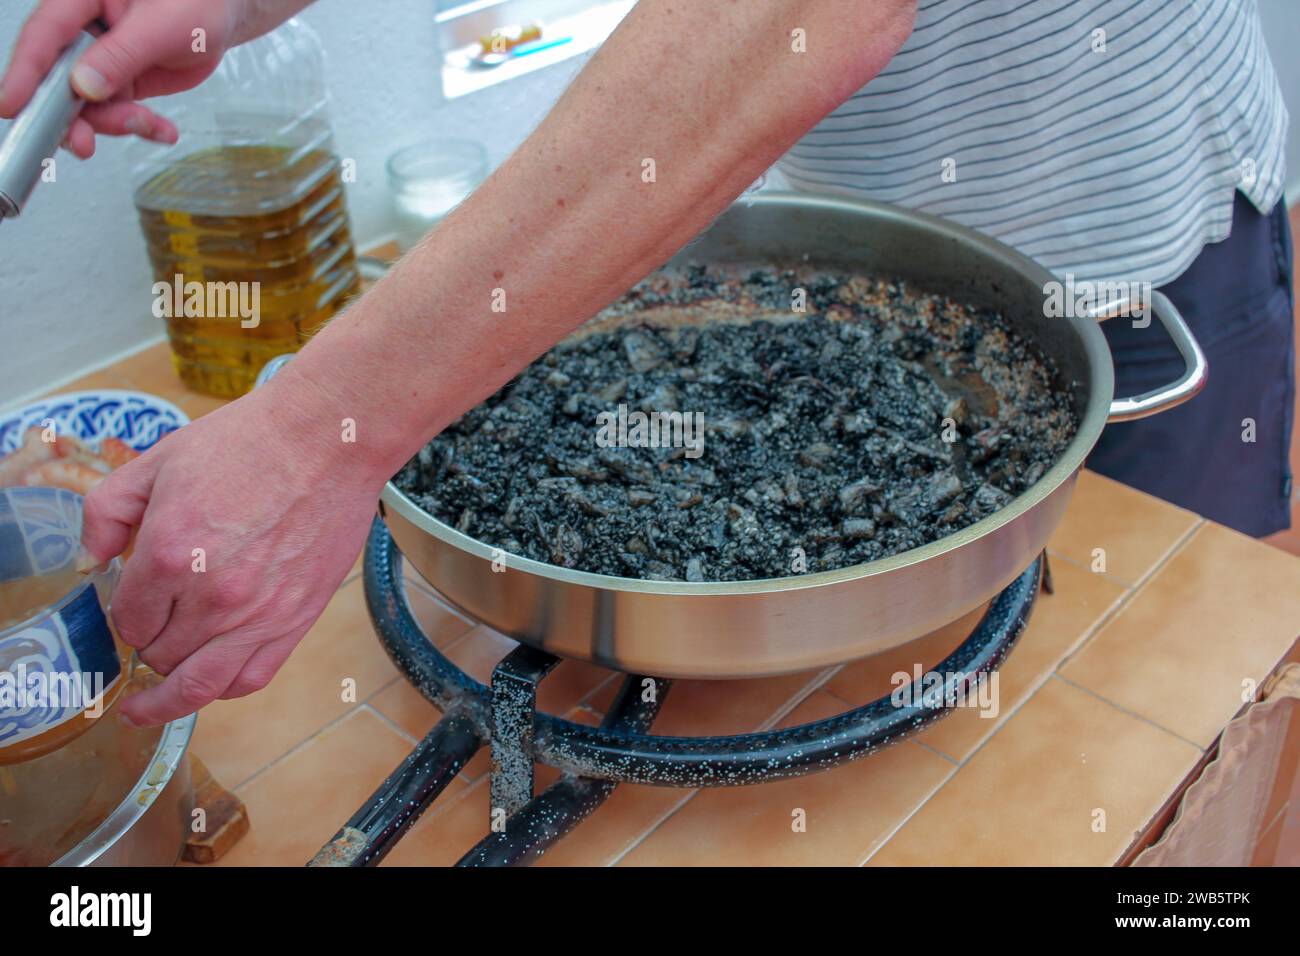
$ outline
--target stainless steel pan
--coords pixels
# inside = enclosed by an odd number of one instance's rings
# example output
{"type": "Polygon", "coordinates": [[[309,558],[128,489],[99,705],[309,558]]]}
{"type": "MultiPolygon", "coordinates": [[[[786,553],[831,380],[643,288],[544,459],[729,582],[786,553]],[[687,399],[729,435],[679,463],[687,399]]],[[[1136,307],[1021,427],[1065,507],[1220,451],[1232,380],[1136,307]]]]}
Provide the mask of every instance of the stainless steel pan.
{"type": "Polygon", "coordinates": [[[997,309],[1055,360],[1065,379],[1073,382],[1080,429],[1058,462],[1006,508],[950,536],[889,558],[834,571],[742,583],[651,582],[570,570],[509,555],[503,571],[493,571],[493,549],[427,514],[390,482],[382,495],[381,512],[404,556],[451,604],[507,635],[558,655],[592,661],[616,669],[666,677],[735,678],[810,669],[878,653],[932,632],[979,607],[1012,581],[1042,549],[1065,512],[1078,472],[1106,422],[1152,415],[1193,397],[1206,380],[1206,361],[1181,317],[1165,297],[1155,293],[1151,307],[1187,362],[1183,378],[1163,389],[1114,401],[1111,357],[1096,320],[1125,309],[1117,300],[1085,317],[1045,317],[1045,287],[1055,278],[1042,267],[991,238],[938,218],[883,204],[792,194],[768,194],[731,208],[673,261],[760,266],[798,265],[902,278],[911,288],[950,295],[960,301],[997,309]]]}

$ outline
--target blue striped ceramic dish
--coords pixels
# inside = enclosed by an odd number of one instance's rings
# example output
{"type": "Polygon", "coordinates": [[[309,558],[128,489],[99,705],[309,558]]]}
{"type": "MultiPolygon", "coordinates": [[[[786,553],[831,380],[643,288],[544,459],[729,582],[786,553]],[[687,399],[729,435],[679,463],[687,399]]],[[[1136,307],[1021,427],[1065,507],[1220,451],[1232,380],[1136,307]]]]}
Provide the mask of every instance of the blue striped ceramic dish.
{"type": "Polygon", "coordinates": [[[189,417],[172,403],[151,394],[126,390],[100,389],[52,396],[0,414],[0,456],[10,453],[20,446],[24,434],[30,426],[45,427],[53,420],[58,433],[74,435],[96,449],[103,438],[116,437],[137,451],[144,451],[167,434],[188,423],[189,417]]]}

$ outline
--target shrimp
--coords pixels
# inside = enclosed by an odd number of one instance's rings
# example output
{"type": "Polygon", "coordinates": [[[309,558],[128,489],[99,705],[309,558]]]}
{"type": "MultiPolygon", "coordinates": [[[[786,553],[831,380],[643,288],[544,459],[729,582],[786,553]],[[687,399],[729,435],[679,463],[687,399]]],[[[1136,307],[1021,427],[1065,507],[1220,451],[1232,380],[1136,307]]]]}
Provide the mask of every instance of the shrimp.
{"type": "Polygon", "coordinates": [[[112,469],[110,465],[98,455],[85,443],[74,436],[68,435],[59,435],[54,442],[56,455],[61,459],[74,460],[104,474],[109,473],[112,469]]]}
{"type": "Polygon", "coordinates": [[[64,458],[46,462],[29,469],[22,475],[22,484],[29,486],[58,487],[68,489],[84,496],[107,474],[76,458],[64,458]]]}
{"type": "Polygon", "coordinates": [[[111,469],[115,469],[138,457],[140,453],[120,439],[113,437],[107,437],[101,443],[99,457],[111,469]]]}
{"type": "Polygon", "coordinates": [[[42,430],[36,426],[32,426],[25,432],[22,445],[9,455],[0,458],[0,488],[21,484],[23,474],[32,468],[55,459],[58,456],[53,444],[42,440],[42,430]]]}
{"type": "Polygon", "coordinates": [[[100,452],[95,452],[83,440],[71,435],[59,435],[50,442],[44,441],[41,429],[34,426],[25,433],[22,446],[10,455],[0,459],[0,487],[27,485],[61,487],[85,495],[101,479],[115,469],[139,456],[138,452],[117,437],[103,438],[100,452]]]}

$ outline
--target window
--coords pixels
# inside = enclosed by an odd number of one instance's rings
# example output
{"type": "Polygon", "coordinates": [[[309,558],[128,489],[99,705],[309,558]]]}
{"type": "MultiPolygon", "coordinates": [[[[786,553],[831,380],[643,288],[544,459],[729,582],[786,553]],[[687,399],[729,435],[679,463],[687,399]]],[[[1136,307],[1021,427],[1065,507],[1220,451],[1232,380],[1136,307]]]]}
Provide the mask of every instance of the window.
{"type": "Polygon", "coordinates": [[[447,99],[462,95],[589,51],[600,44],[609,35],[634,4],[634,0],[436,0],[436,19],[442,62],[442,87],[447,99]],[[538,38],[510,49],[510,43],[502,46],[509,51],[485,56],[481,40],[499,31],[506,37],[518,36],[518,29],[533,25],[541,27],[538,38]]]}

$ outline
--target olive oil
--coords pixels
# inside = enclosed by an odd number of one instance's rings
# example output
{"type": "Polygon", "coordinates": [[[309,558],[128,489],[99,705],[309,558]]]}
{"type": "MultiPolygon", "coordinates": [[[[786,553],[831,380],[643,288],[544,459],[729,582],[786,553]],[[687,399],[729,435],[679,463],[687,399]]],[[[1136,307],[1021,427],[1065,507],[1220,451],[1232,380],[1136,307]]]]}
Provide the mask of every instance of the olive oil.
{"type": "Polygon", "coordinates": [[[176,370],[188,387],[213,395],[233,398],[250,390],[262,366],[277,355],[295,351],[355,294],[360,284],[337,156],[325,149],[294,150],[283,146],[226,144],[193,152],[162,169],[136,189],[135,200],[155,278],[155,311],[165,317],[176,370]],[[244,301],[251,286],[256,314],[211,306],[239,293],[244,301]],[[179,302],[172,295],[160,310],[157,299],[174,288],[190,289],[202,286],[215,293],[179,302]]]}

